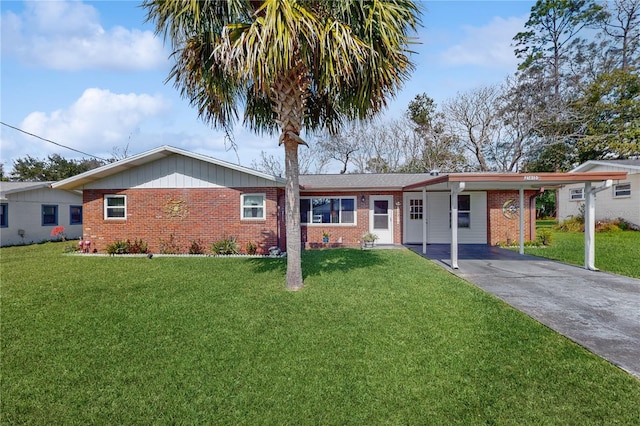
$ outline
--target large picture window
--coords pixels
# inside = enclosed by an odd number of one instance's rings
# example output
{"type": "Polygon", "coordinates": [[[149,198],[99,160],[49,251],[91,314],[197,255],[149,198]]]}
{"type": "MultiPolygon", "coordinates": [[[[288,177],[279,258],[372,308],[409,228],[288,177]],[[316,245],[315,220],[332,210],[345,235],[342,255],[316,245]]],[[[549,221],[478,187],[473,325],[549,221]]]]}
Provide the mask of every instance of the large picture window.
{"type": "MultiPolygon", "coordinates": [[[[458,195],[458,228],[470,228],[470,219],[471,211],[470,195],[458,195]]],[[[449,214],[450,226],[451,228],[451,214],[449,214]]],[[[450,213],[451,213],[451,205],[450,207],[450,213]]]]}
{"type": "Polygon", "coordinates": [[[105,219],[126,219],[126,195],[104,195],[104,215],[105,219]]]}
{"type": "Polygon", "coordinates": [[[303,198],[300,200],[301,224],[355,224],[355,197],[349,197],[347,198],[303,198]]]}
{"type": "Polygon", "coordinates": [[[241,197],[241,219],[265,219],[266,205],[265,207],[266,198],[265,194],[243,194],[241,197]]]}
{"type": "Polygon", "coordinates": [[[70,225],[73,225],[82,224],[82,206],[70,206],[70,225]]]}
{"type": "Polygon", "coordinates": [[[58,226],[58,205],[42,205],[42,226],[58,226]]]}

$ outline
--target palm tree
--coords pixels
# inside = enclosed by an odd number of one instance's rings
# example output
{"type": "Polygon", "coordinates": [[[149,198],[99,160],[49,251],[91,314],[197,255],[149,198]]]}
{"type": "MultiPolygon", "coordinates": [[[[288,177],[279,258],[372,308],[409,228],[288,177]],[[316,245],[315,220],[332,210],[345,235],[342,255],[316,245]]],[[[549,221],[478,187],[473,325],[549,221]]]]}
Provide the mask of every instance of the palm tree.
{"type": "Polygon", "coordinates": [[[413,69],[408,50],[419,22],[419,8],[411,0],[144,0],[148,21],[155,21],[157,33],[171,40],[175,62],[167,81],[172,80],[182,96],[198,109],[200,117],[206,122],[229,131],[239,118],[239,110],[244,109],[243,122],[256,132],[273,134],[279,132],[279,141],[285,150],[286,183],[287,289],[294,290],[302,288],[301,250],[299,200],[298,146],[305,143],[301,136],[302,131],[327,130],[334,133],[345,121],[368,119],[385,107],[387,100],[396,93],[413,69]]]}

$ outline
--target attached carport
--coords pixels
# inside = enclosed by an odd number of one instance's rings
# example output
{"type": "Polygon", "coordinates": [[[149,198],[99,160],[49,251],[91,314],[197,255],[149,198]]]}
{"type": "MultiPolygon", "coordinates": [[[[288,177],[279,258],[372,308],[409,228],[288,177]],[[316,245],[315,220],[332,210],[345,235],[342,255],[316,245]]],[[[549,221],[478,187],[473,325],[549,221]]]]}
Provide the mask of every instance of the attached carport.
{"type": "MultiPolygon", "coordinates": [[[[525,191],[530,190],[541,192],[546,188],[554,188],[568,184],[583,184],[585,201],[585,240],[584,247],[585,259],[584,268],[590,270],[598,270],[595,266],[595,197],[598,192],[611,187],[614,181],[624,180],[627,176],[627,172],[582,172],[578,173],[528,173],[524,174],[508,173],[455,173],[431,177],[425,181],[403,187],[403,191],[422,190],[423,205],[427,204],[427,192],[438,191],[446,191],[450,193],[451,209],[451,268],[458,269],[458,195],[463,191],[515,190],[519,192],[519,200],[517,211],[519,218],[519,254],[524,255],[525,229],[525,216],[522,212],[528,210],[525,206],[525,191]]],[[[424,214],[422,225],[422,253],[427,254],[427,218],[424,214]]]]}

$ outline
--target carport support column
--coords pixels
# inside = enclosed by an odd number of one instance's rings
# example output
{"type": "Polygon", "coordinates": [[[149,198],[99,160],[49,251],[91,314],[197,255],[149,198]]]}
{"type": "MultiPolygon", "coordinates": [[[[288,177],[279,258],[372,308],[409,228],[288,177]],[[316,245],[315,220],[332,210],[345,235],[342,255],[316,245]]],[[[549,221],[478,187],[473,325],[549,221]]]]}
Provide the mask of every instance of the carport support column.
{"type": "Polygon", "coordinates": [[[427,210],[426,189],[426,185],[422,190],[422,219],[423,217],[422,224],[422,253],[426,255],[427,237],[427,210]]]}
{"type": "Polygon", "coordinates": [[[524,206],[524,188],[521,187],[519,190],[519,244],[520,244],[519,248],[519,252],[521,255],[524,254],[524,231],[525,219],[524,215],[525,211],[524,206]]]}
{"type": "Polygon", "coordinates": [[[464,190],[465,186],[465,182],[458,182],[451,190],[451,267],[454,269],[458,269],[458,194],[464,190]]]}
{"type": "Polygon", "coordinates": [[[607,180],[603,186],[596,188],[592,188],[592,182],[585,182],[584,193],[585,200],[584,223],[585,230],[584,232],[585,238],[584,265],[585,269],[596,271],[598,270],[595,266],[595,199],[596,193],[611,187],[613,182],[611,180],[607,180]]]}

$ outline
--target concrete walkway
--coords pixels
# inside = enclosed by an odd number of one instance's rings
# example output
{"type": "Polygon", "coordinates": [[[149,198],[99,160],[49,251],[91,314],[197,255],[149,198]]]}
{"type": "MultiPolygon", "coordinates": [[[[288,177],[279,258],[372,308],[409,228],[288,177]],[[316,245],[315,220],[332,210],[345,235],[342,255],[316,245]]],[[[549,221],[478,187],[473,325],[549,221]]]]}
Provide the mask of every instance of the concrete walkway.
{"type": "MultiPolygon", "coordinates": [[[[523,312],[640,379],[640,280],[602,272],[588,271],[582,268],[538,257],[519,254],[510,250],[484,245],[459,245],[459,270],[450,269],[450,245],[428,245],[426,257],[469,282],[500,298],[510,305],[523,312]]],[[[410,249],[422,255],[422,245],[408,245],[410,249]]]]}

